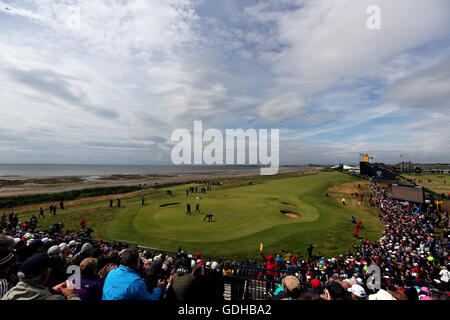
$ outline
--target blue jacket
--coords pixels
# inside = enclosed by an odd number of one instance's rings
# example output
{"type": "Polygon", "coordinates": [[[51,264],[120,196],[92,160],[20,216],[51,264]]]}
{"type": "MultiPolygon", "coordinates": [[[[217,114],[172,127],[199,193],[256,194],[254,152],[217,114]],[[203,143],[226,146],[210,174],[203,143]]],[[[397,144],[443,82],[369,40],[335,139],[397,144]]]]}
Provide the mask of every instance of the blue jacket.
{"type": "Polygon", "coordinates": [[[148,292],[144,281],[140,277],[135,270],[126,267],[121,264],[119,267],[109,272],[105,280],[103,291],[102,300],[159,300],[162,293],[162,290],[158,287],[154,289],[152,295],[148,292]]]}

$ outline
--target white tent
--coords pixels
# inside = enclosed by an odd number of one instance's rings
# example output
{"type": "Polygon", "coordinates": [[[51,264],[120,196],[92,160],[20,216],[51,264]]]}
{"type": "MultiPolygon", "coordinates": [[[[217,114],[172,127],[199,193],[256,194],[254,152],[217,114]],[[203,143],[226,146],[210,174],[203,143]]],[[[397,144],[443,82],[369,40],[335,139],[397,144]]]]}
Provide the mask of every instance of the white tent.
{"type": "Polygon", "coordinates": [[[346,165],[343,165],[343,170],[359,170],[359,167],[355,167],[346,165]]]}

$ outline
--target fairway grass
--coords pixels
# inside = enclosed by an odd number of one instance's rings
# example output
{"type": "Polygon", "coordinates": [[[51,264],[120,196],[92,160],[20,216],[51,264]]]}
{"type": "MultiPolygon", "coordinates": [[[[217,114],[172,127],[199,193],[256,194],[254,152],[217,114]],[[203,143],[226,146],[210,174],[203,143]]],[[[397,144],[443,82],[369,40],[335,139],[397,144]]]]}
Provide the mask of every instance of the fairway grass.
{"type": "Polygon", "coordinates": [[[440,194],[444,193],[445,194],[450,194],[450,174],[407,174],[406,177],[414,179],[417,179],[416,183],[429,189],[440,194]],[[418,179],[422,179],[424,181],[419,183],[418,179]],[[427,181],[431,179],[431,182],[427,181]]]}
{"type": "MultiPolygon", "coordinates": [[[[265,252],[280,253],[283,248],[306,255],[306,244],[311,243],[315,246],[315,253],[320,252],[329,257],[351,250],[353,245],[359,243],[352,235],[355,225],[350,222],[351,215],[362,220],[365,228],[361,230],[361,237],[375,240],[379,238],[385,226],[377,219],[379,211],[376,207],[354,205],[349,193],[357,190],[350,190],[359,183],[368,190],[368,182],[337,172],[326,172],[322,171],[312,174],[294,174],[270,177],[238,178],[224,180],[223,187],[213,186],[213,190],[205,194],[197,193],[186,195],[187,184],[171,188],[173,196],[166,196],[166,189],[150,190],[146,197],[146,205],[141,206],[141,196],[123,199],[121,208],[109,208],[109,201],[86,203],[59,211],[56,217],[46,214],[46,218],[38,223],[41,228],[47,228],[53,223],[60,221],[70,230],[78,230],[80,220],[84,217],[88,226],[94,229],[93,237],[108,240],[120,239],[137,242],[143,246],[175,250],[180,246],[191,252],[201,252],[206,255],[251,259],[259,256],[259,243],[263,240],[265,252]],[[194,212],[196,203],[200,204],[201,214],[186,215],[186,202],[190,203],[194,212]],[[206,213],[213,213],[213,223],[203,222],[206,213]],[[280,212],[281,210],[296,213],[299,218],[293,218],[280,212]],[[342,195],[349,199],[349,205],[344,207],[340,202],[342,195]],[[325,192],[329,192],[330,196],[326,197],[325,192]]],[[[21,213],[19,217],[30,217],[32,212],[21,213]]]]}

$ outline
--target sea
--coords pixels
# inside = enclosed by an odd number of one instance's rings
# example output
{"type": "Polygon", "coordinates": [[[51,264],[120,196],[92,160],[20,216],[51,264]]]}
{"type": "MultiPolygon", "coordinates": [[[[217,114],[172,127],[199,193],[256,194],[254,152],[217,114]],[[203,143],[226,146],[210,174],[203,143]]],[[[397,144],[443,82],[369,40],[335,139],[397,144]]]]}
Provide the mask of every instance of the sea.
{"type": "MultiPolygon", "coordinates": [[[[174,165],[106,165],[48,164],[0,164],[0,177],[50,177],[73,176],[94,176],[117,175],[179,175],[195,173],[237,174],[244,173],[255,173],[259,172],[260,168],[256,166],[230,166],[182,165],[178,166],[174,165]]],[[[287,171],[287,169],[282,167],[279,171],[287,171]]]]}

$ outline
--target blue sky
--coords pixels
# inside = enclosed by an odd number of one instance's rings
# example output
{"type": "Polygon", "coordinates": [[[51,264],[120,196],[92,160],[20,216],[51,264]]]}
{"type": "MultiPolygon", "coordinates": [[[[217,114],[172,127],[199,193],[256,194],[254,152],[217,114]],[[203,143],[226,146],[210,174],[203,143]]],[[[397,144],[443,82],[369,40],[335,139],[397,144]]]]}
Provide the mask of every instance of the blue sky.
{"type": "Polygon", "coordinates": [[[445,0],[359,0],[314,0],[240,1],[170,0],[89,1],[11,0],[0,3],[0,163],[47,163],[170,164],[171,132],[178,128],[193,129],[193,120],[202,120],[204,128],[280,128],[280,162],[286,164],[356,162],[360,152],[369,152],[377,161],[398,162],[400,158],[420,162],[450,162],[450,47],[449,2],[445,0]],[[381,30],[368,30],[366,8],[374,4],[381,8],[381,30]]]}

